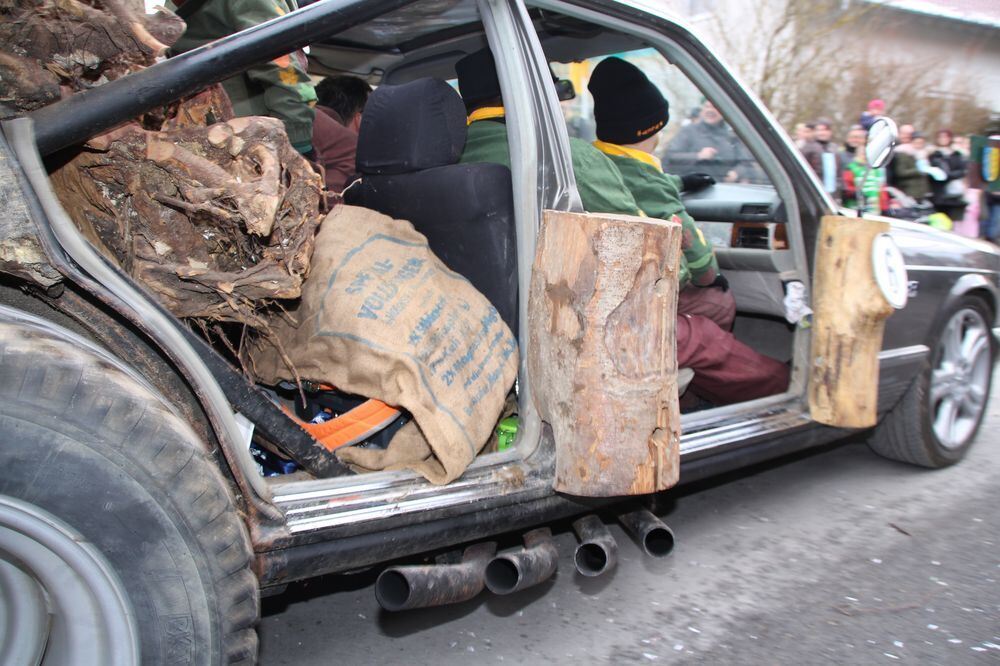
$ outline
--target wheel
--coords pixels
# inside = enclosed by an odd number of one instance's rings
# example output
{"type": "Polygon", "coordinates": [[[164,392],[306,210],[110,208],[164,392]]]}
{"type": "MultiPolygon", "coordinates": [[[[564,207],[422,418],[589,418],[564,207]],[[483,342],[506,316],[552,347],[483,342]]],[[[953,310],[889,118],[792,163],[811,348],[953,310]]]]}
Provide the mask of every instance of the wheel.
{"type": "Polygon", "coordinates": [[[990,395],[994,350],[991,328],[992,315],[986,304],[979,298],[968,296],[960,300],[952,309],[934,338],[930,355],[920,375],[916,378],[899,403],[881,422],[869,440],[869,444],[876,453],[888,458],[932,468],[945,467],[961,460],[971,445],[983,419],[990,395]]]}
{"type": "Polygon", "coordinates": [[[146,386],[82,348],[27,326],[0,323],[0,663],[36,663],[44,651],[46,664],[190,664],[253,663],[258,641],[253,626],[259,614],[258,582],[249,567],[252,548],[224,479],[202,450],[194,433],[146,386]]]}

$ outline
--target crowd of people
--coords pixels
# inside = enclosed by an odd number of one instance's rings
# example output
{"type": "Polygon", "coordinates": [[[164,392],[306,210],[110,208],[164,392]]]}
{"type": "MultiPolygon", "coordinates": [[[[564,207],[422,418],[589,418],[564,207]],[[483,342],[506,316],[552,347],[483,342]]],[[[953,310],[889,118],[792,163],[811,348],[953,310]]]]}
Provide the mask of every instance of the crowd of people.
{"type": "Polygon", "coordinates": [[[842,146],[834,140],[834,127],[827,118],[797,125],[794,131],[796,144],[809,164],[819,176],[827,192],[846,207],[856,208],[863,199],[866,209],[899,218],[923,222],[967,236],[1000,242],[1000,194],[969,187],[969,137],[955,135],[950,129],[940,128],[930,138],[911,124],[899,125],[899,138],[893,158],[884,168],[867,169],[864,150],[868,130],[875,118],[886,113],[884,101],[872,100],[856,124],[847,129],[842,146]]]}

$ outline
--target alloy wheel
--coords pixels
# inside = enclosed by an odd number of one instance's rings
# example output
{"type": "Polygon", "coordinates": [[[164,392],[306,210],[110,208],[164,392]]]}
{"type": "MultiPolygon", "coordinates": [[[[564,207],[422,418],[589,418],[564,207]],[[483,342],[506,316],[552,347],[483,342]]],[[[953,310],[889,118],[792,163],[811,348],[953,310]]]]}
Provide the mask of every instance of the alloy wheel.
{"type": "Polygon", "coordinates": [[[935,353],[936,362],[930,378],[929,405],[935,436],[944,447],[951,449],[962,447],[975,431],[985,409],[990,378],[990,331],[981,314],[974,309],[964,308],[954,313],[944,328],[935,353]]]}

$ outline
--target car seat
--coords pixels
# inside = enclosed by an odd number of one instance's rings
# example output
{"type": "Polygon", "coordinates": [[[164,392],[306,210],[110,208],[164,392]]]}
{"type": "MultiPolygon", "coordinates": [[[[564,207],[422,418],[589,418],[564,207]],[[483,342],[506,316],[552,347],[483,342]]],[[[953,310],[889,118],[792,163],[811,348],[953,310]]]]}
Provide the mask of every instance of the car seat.
{"type": "Polygon", "coordinates": [[[357,168],[362,180],[344,193],[347,203],[363,206],[398,219],[408,220],[427,238],[430,248],[449,268],[465,277],[491,302],[516,336],[517,332],[517,257],[510,169],[493,163],[458,164],[467,137],[466,110],[457,92],[441,79],[424,78],[400,85],[382,85],[371,94],[363,113],[357,148],[357,168]]]}

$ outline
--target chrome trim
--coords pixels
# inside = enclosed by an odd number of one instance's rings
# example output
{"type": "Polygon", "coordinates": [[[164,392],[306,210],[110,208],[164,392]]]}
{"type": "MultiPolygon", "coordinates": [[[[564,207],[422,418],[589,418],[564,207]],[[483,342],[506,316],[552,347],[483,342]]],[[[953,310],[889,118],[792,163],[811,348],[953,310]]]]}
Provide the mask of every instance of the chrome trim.
{"type": "Polygon", "coordinates": [[[709,429],[682,436],[681,443],[681,463],[700,458],[710,453],[732,446],[742,446],[776,433],[807,426],[813,423],[807,412],[798,407],[790,407],[756,418],[744,420],[737,420],[709,429]]]}
{"type": "MultiPolygon", "coordinates": [[[[499,505],[506,505],[552,494],[554,459],[548,458],[538,464],[512,460],[508,454],[491,454],[478,459],[479,465],[472,467],[458,480],[445,486],[436,486],[411,474],[382,475],[351,484],[343,482],[332,488],[328,480],[288,482],[274,481],[273,499],[285,515],[289,533],[298,534],[362,524],[369,529],[382,529],[370,526],[372,522],[419,513],[444,510],[477,511],[483,502],[494,501],[499,505]]],[[[736,448],[790,429],[808,426],[812,421],[797,403],[773,409],[766,414],[748,418],[743,414],[719,421],[714,426],[681,436],[681,461],[703,457],[731,447],[736,448]]]]}
{"type": "Polygon", "coordinates": [[[1000,326],[992,328],[993,335],[997,343],[1000,344],[1000,326]]]}
{"type": "Polygon", "coordinates": [[[930,350],[926,345],[919,344],[906,347],[903,347],[879,351],[878,358],[880,362],[917,357],[926,356],[930,350]]]}
{"type": "Polygon", "coordinates": [[[999,274],[996,270],[977,268],[962,266],[948,266],[926,265],[906,265],[907,271],[936,272],[950,272],[973,273],[992,275],[999,274]]]}

